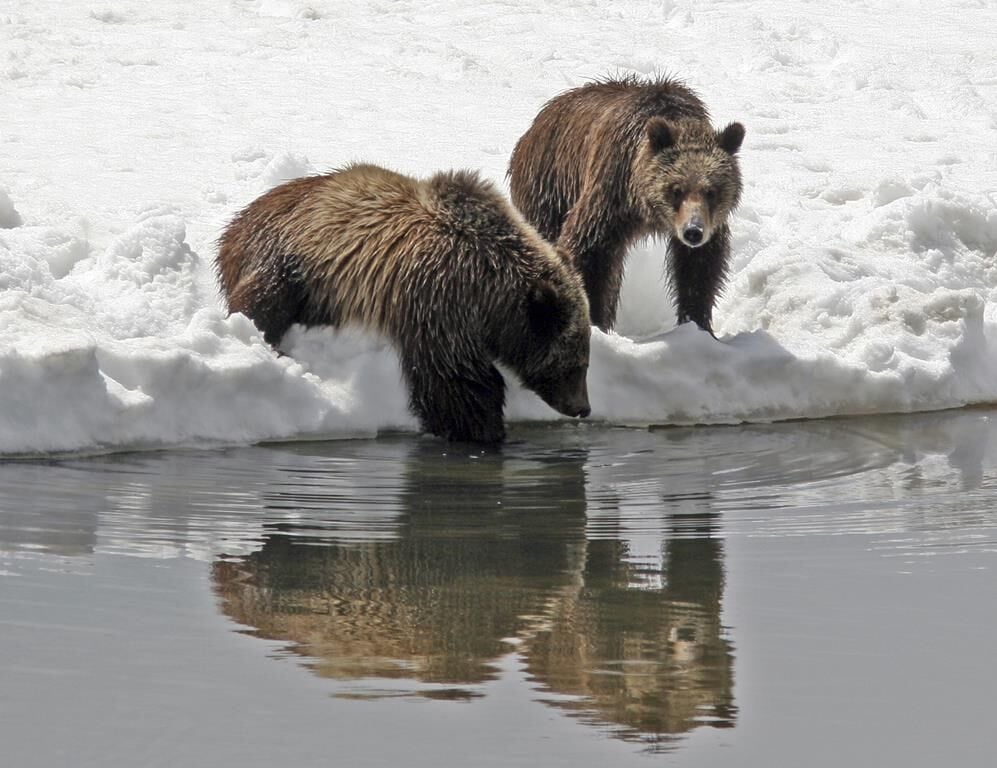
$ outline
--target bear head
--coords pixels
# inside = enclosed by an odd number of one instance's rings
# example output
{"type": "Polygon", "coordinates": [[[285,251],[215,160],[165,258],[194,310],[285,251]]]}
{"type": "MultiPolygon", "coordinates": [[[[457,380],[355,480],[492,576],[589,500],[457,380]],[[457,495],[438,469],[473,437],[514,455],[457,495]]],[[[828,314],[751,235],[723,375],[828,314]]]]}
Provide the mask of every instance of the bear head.
{"type": "Polygon", "coordinates": [[[481,338],[491,358],[508,367],[524,384],[558,412],[571,417],[585,417],[591,412],[586,386],[591,328],[588,301],[580,273],[575,270],[568,256],[547,242],[495,188],[472,172],[439,173],[428,182],[438,237],[463,265],[459,306],[463,308],[463,320],[482,323],[476,328],[459,330],[481,338]]]}
{"type": "Polygon", "coordinates": [[[638,154],[635,175],[638,207],[642,212],[652,232],[671,235],[692,249],[704,245],[725,222],[740,200],[742,184],[737,155],[746,132],[742,124],[734,122],[717,132],[706,120],[672,120],[656,117],[647,121],[643,146],[638,154]]]}
{"type": "Polygon", "coordinates": [[[498,359],[514,371],[524,386],[533,391],[558,412],[571,417],[587,417],[591,411],[587,388],[591,328],[588,302],[580,277],[565,264],[558,269],[550,270],[533,277],[522,296],[517,319],[499,330],[498,359]]]}

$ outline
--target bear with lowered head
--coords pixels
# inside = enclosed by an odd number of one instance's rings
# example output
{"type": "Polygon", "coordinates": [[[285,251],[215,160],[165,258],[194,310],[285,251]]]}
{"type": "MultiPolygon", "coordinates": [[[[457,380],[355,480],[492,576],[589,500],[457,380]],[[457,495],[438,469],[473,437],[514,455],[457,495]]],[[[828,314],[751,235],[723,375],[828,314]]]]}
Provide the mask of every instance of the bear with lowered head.
{"type": "Polygon", "coordinates": [[[471,171],[447,171],[420,181],[377,166],[358,164],[332,173],[294,180],[268,191],[235,216],[220,239],[216,268],[230,312],[240,312],[252,319],[270,344],[276,346],[292,324],[361,327],[385,336],[397,350],[409,392],[409,405],[425,430],[449,440],[494,443],[504,439],[505,382],[495,363],[504,364],[556,411],[576,418],[590,414],[586,383],[590,332],[588,301],[579,275],[494,188],[471,171]]]}

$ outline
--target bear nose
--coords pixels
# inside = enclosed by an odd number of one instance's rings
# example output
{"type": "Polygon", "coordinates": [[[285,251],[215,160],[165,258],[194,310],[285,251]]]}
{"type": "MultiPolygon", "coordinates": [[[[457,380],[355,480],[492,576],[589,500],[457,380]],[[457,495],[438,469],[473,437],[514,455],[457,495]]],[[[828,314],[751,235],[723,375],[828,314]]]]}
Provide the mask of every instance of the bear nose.
{"type": "Polygon", "coordinates": [[[690,225],[683,230],[682,236],[684,241],[691,246],[697,246],[702,242],[704,233],[703,229],[699,226],[694,225],[690,225]]]}
{"type": "Polygon", "coordinates": [[[591,408],[589,406],[585,406],[578,411],[577,417],[581,418],[585,418],[589,416],[591,412],[591,408]]]}

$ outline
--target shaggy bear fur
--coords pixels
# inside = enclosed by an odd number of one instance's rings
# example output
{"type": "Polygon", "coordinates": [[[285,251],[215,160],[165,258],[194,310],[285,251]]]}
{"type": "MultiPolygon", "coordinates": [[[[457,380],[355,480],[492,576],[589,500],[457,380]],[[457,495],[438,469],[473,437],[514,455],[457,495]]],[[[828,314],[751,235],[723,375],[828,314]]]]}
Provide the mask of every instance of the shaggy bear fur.
{"type": "Polygon", "coordinates": [[[636,240],[649,235],[668,235],[669,268],[679,323],[692,320],[712,333],[712,308],[726,276],[730,249],[729,216],[738,203],[743,185],[736,156],[744,136],[744,126],[734,122],[718,132],[711,126],[707,109],[696,94],[680,82],[668,78],[647,80],[632,77],[591,83],[559,95],[545,105],[515,147],[509,170],[512,201],[544,237],[572,256],[583,277],[594,325],[608,331],[615,322],[627,248],[636,240]]]}
{"type": "Polygon", "coordinates": [[[590,331],[588,305],[580,277],[493,187],[470,171],[442,172],[420,181],[375,166],[357,165],[326,175],[304,178],[281,185],[257,199],[235,217],[221,237],[217,263],[221,286],[231,312],[242,312],[255,321],[269,343],[276,345],[292,324],[364,327],[383,335],[395,343],[410,396],[410,406],[425,430],[451,440],[492,443],[502,441],[505,383],[494,362],[503,363],[553,408],[570,417],[589,414],[586,382],[590,331]]]}

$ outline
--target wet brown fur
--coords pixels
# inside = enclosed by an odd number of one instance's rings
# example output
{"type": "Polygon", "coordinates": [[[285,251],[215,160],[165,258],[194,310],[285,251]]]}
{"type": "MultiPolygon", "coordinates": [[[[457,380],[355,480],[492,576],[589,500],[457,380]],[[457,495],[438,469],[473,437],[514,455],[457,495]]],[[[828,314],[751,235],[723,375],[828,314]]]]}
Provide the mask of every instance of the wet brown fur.
{"type": "Polygon", "coordinates": [[[443,172],[421,181],[371,165],[355,165],[334,173],[295,180],[265,193],[235,217],[221,238],[217,264],[221,286],[231,312],[242,312],[251,318],[275,347],[292,324],[364,327],[394,341],[410,393],[410,406],[427,431],[452,440],[496,443],[504,438],[503,412],[505,383],[494,362],[505,364],[552,407],[570,416],[588,414],[586,379],[589,350],[588,306],[580,277],[491,185],[469,171],[443,172]]]}
{"type": "Polygon", "coordinates": [[[706,107],[694,92],[675,79],[630,77],[591,83],[561,94],[546,104],[514,148],[509,170],[512,201],[543,236],[571,255],[582,274],[594,324],[607,331],[615,322],[627,248],[637,239],[651,235],[668,236],[669,270],[679,323],[691,320],[712,333],[712,309],[725,278],[729,261],[730,237],[727,219],[741,197],[741,177],[736,155],[744,135],[743,126],[734,122],[721,131],[713,130],[706,107]],[[684,242],[682,234],[691,224],[702,225],[703,241],[696,247],[684,242]]]}

